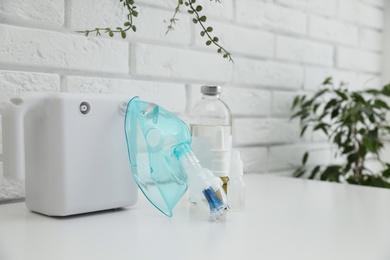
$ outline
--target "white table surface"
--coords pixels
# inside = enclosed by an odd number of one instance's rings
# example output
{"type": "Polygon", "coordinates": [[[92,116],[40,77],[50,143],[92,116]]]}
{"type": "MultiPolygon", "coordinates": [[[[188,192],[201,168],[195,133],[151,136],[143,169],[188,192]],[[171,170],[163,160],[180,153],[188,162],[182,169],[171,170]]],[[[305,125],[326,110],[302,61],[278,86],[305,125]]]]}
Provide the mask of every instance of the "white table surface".
{"type": "Polygon", "coordinates": [[[246,175],[246,208],[244,213],[228,212],[222,221],[215,223],[201,213],[197,207],[183,198],[175,208],[173,217],[169,218],[163,215],[147,202],[145,198],[140,194],[138,204],[124,209],[62,218],[53,218],[30,212],[25,207],[24,202],[0,205],[0,260],[27,260],[128,259],[283,259],[316,260],[324,259],[339,260],[390,260],[390,190],[354,186],[265,175],[246,175]]]}

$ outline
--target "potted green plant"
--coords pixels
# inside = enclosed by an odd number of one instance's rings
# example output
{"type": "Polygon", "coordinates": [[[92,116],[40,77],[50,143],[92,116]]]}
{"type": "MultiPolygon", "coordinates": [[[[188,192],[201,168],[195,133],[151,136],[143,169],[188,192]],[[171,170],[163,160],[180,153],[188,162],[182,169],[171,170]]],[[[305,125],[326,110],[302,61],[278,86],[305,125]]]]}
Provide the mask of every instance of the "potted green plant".
{"type": "Polygon", "coordinates": [[[297,95],[293,101],[292,108],[296,112],[291,117],[300,119],[301,137],[310,127],[313,132],[320,131],[326,135],[329,141],[336,149],[336,156],[343,158],[343,163],[328,165],[317,165],[309,170],[307,164],[309,153],[303,154],[302,165],[292,174],[296,177],[300,177],[308,173],[308,179],[319,178],[326,181],[337,182],[346,182],[352,184],[390,188],[390,183],[388,179],[390,175],[390,164],[381,160],[380,153],[386,143],[389,143],[390,125],[386,117],[390,109],[385,100],[390,94],[390,83],[379,90],[375,89],[370,89],[359,91],[350,91],[344,83],[335,87],[330,76],[323,83],[321,88],[310,97],[306,95],[297,95]],[[368,158],[374,158],[382,164],[383,168],[380,172],[372,172],[367,166],[368,158]]]}
{"type": "MultiPolygon", "coordinates": [[[[225,58],[233,62],[233,60],[230,52],[227,51],[224,47],[220,45],[218,37],[212,35],[213,27],[206,25],[207,17],[202,14],[203,9],[202,5],[196,3],[196,0],[177,0],[177,4],[174,10],[173,16],[169,20],[169,24],[166,33],[168,33],[174,29],[174,25],[179,20],[175,17],[181,10],[181,8],[185,8],[187,12],[193,16],[192,20],[194,24],[198,24],[201,28],[200,36],[206,38],[205,44],[208,46],[212,45],[217,48],[217,52],[221,54],[225,58]]],[[[123,6],[126,10],[127,14],[126,20],[123,24],[123,26],[119,26],[114,29],[110,28],[97,27],[94,29],[79,31],[80,33],[84,33],[85,36],[89,36],[91,33],[95,33],[99,37],[101,33],[105,33],[112,37],[115,35],[120,35],[124,39],[126,38],[128,32],[136,32],[137,30],[134,20],[139,14],[134,0],[118,0],[123,6]]],[[[214,1],[219,4],[221,0],[209,0],[214,1]]]]}

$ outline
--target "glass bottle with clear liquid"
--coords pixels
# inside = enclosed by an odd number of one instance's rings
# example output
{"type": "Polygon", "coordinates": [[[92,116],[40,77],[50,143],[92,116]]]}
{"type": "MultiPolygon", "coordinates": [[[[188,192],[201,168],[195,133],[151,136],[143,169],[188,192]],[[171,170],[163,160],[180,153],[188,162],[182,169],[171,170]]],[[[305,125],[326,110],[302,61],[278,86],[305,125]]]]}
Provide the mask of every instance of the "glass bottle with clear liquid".
{"type": "Polygon", "coordinates": [[[224,184],[223,187],[226,193],[227,191],[227,184],[229,180],[230,165],[230,161],[232,146],[232,117],[231,112],[227,105],[219,98],[222,90],[221,86],[201,86],[201,92],[203,95],[202,100],[193,107],[190,114],[190,125],[192,138],[192,142],[191,146],[193,150],[203,167],[210,169],[215,175],[221,178],[224,184]]]}

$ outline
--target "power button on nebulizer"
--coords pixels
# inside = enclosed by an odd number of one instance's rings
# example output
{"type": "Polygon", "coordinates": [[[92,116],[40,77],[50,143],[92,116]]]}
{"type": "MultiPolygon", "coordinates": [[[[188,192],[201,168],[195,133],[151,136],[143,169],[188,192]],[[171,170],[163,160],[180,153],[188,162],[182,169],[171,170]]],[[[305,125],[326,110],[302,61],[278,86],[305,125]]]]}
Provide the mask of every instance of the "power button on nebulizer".
{"type": "Polygon", "coordinates": [[[84,115],[88,114],[89,113],[91,109],[91,105],[88,102],[84,101],[80,104],[79,108],[80,112],[84,115]]]}

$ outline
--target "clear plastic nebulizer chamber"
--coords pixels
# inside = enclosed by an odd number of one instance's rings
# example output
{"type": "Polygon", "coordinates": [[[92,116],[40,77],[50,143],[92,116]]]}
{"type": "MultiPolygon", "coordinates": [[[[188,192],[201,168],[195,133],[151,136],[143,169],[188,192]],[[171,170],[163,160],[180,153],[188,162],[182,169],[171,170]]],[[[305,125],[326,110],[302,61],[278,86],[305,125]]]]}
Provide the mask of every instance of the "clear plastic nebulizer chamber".
{"type": "Polygon", "coordinates": [[[189,187],[191,196],[200,207],[215,219],[219,219],[227,207],[226,195],[222,187],[223,182],[209,170],[202,167],[191,149],[191,134],[186,124],[177,117],[165,109],[155,104],[141,100],[137,96],[128,103],[125,120],[125,130],[130,162],[134,177],[140,189],[151,203],[165,215],[172,216],[172,211],[174,207],[189,187]]]}

